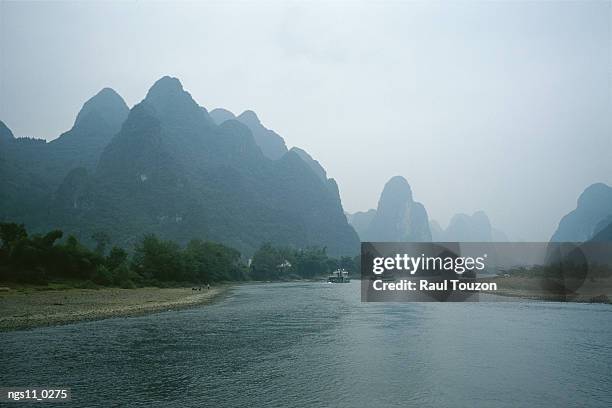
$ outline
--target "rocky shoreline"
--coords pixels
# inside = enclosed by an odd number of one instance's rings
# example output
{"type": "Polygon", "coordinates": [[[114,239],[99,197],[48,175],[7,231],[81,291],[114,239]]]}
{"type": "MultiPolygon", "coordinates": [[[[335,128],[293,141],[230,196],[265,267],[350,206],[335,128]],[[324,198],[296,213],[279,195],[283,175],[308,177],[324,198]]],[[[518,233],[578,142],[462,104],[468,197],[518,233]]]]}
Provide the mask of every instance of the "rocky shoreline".
{"type": "Polygon", "coordinates": [[[46,326],[66,324],[81,321],[102,319],[116,317],[134,316],[163,311],[187,308],[209,303],[213,301],[229,291],[232,285],[220,285],[208,289],[204,288],[195,291],[191,288],[147,288],[125,289],[114,288],[88,289],[34,290],[17,290],[13,289],[0,292],[0,331],[7,331],[46,326]]]}

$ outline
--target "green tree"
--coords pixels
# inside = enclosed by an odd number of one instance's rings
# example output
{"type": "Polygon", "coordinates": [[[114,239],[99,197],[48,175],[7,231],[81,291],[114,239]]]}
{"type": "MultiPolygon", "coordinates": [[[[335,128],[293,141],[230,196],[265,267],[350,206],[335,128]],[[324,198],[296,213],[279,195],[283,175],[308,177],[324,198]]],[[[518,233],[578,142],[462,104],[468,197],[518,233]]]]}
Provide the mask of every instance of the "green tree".
{"type": "Polygon", "coordinates": [[[127,261],[128,257],[127,252],[123,249],[114,245],[109,252],[108,256],[106,257],[105,262],[106,266],[111,270],[115,270],[116,269],[127,261]]]}
{"type": "Polygon", "coordinates": [[[253,256],[251,264],[251,277],[257,280],[277,280],[289,277],[295,270],[295,252],[287,248],[278,248],[274,247],[269,243],[264,243],[253,256]]]}
{"type": "Polygon", "coordinates": [[[304,278],[311,278],[328,273],[331,269],[335,269],[338,263],[334,260],[330,260],[327,256],[325,248],[318,248],[314,247],[298,251],[296,257],[296,267],[298,275],[304,278]]]}
{"type": "Polygon", "coordinates": [[[185,260],[185,264],[189,274],[193,280],[200,282],[209,282],[231,280],[241,280],[245,278],[245,266],[241,263],[240,253],[235,249],[213,242],[207,242],[200,240],[192,240],[188,244],[184,252],[185,260]]]}
{"type": "Polygon", "coordinates": [[[96,231],[91,236],[92,240],[96,243],[95,252],[101,256],[105,256],[106,248],[110,242],[110,238],[108,234],[102,231],[96,231]]]}
{"type": "Polygon", "coordinates": [[[2,250],[9,252],[14,246],[18,242],[27,239],[28,234],[23,224],[9,223],[0,223],[0,239],[2,242],[2,250]]]}
{"type": "Polygon", "coordinates": [[[156,279],[160,281],[177,281],[188,280],[185,273],[184,264],[180,248],[177,244],[171,241],[160,240],[155,234],[149,234],[144,237],[142,241],[136,245],[133,258],[133,267],[142,277],[156,279]]]}

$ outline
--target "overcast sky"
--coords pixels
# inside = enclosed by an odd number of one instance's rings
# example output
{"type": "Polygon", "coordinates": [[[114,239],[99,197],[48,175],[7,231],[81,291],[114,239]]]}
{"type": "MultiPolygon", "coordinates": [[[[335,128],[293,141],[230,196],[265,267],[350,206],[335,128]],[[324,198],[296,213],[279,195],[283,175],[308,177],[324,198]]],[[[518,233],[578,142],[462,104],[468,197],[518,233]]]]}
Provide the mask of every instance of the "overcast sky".
{"type": "Polygon", "coordinates": [[[52,139],[70,128],[83,102],[107,85],[118,91],[130,106],[140,101],[154,81],[164,75],[177,76],[199,104],[209,109],[222,106],[238,114],[247,108],[256,111],[264,124],[282,135],[289,146],[300,146],[312,154],[339,183],[344,209],[351,212],[375,207],[384,183],[393,175],[403,175],[411,184],[415,199],[424,203],[431,217],[445,226],[453,213],[485,210],[494,224],[515,238],[547,241],[562,216],[575,207],[577,196],[592,182],[612,183],[612,2],[551,2],[321,2],[317,3],[243,2],[156,3],[142,2],[0,2],[0,117],[17,135],[52,139]]]}

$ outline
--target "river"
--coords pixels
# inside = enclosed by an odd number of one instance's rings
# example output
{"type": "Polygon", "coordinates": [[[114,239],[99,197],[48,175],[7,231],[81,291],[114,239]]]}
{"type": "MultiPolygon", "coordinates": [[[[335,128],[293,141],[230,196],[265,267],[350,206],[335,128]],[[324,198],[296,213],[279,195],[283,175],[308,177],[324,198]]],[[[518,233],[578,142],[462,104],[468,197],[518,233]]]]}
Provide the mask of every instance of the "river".
{"type": "Polygon", "coordinates": [[[5,386],[70,386],[73,400],[57,406],[204,407],[266,406],[299,407],[553,407],[565,406],[612,407],[612,309],[611,305],[524,302],[361,304],[358,281],[350,284],[286,283],[239,285],[217,303],[188,310],[164,312],[141,317],[118,318],[0,334],[0,385],[5,386]]]}

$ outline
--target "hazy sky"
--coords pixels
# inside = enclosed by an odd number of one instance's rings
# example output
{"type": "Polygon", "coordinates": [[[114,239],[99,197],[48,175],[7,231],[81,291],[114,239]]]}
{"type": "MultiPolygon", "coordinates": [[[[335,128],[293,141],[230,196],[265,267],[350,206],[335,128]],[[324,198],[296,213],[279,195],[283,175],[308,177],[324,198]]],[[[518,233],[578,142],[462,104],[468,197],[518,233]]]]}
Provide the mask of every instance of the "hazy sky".
{"type": "Polygon", "coordinates": [[[134,2],[12,2],[0,1],[0,118],[18,135],[52,139],[70,128],[82,103],[106,85],[116,89],[130,106],[140,101],[155,80],[166,74],[180,78],[185,88],[206,108],[225,107],[237,113],[249,108],[257,112],[263,123],[283,136],[289,146],[300,146],[312,154],[339,183],[344,208],[351,212],[375,207],[384,183],[393,175],[403,175],[411,184],[415,198],[425,204],[430,216],[445,226],[453,213],[485,210],[494,224],[517,239],[540,240],[549,239],[561,216],[575,207],[576,199],[586,186],[599,181],[612,184],[612,2],[383,2],[230,2],[166,3],[134,2]]]}

